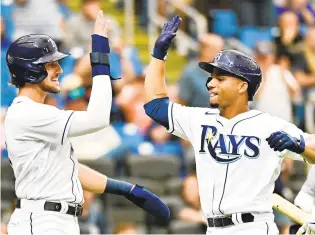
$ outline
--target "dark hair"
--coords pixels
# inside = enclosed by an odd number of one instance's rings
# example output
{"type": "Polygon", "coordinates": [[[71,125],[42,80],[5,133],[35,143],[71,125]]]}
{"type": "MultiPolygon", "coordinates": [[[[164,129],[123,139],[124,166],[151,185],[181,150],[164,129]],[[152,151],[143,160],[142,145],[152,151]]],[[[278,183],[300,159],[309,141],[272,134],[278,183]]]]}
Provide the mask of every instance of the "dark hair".
{"type": "Polygon", "coordinates": [[[12,76],[15,76],[11,74],[11,81],[10,79],[9,84],[13,85],[18,88],[21,88],[25,86],[25,81],[22,80],[18,78],[12,79],[12,76]]]}

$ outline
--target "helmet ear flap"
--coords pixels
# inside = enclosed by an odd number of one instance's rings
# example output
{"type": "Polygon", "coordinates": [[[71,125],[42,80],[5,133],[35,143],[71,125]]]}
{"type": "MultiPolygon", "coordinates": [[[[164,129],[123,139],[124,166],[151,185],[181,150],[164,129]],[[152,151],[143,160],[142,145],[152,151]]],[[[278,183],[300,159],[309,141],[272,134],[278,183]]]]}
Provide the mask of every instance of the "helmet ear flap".
{"type": "Polygon", "coordinates": [[[37,84],[39,83],[46,78],[48,74],[45,68],[44,64],[41,64],[37,66],[36,70],[26,70],[24,74],[24,79],[29,83],[33,84],[37,84]]]}
{"type": "Polygon", "coordinates": [[[205,85],[208,91],[209,91],[208,83],[212,80],[212,76],[208,77],[208,78],[205,84],[205,85]]]}
{"type": "Polygon", "coordinates": [[[29,83],[34,84],[40,83],[43,79],[47,77],[48,74],[45,68],[44,64],[41,64],[36,67],[34,67],[31,69],[25,69],[24,67],[17,63],[8,66],[12,77],[11,82],[14,85],[19,88],[19,87],[23,87],[25,83],[29,83]]]}

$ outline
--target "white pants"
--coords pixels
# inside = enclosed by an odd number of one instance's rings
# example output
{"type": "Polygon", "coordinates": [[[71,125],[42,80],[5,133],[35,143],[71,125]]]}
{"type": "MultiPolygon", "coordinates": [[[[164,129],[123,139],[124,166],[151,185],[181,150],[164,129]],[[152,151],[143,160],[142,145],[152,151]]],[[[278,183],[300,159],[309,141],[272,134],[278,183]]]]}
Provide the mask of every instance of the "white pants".
{"type": "Polygon", "coordinates": [[[78,221],[77,217],[71,215],[65,214],[58,212],[45,211],[41,212],[31,212],[20,209],[15,209],[14,213],[11,216],[10,220],[8,224],[8,234],[11,235],[65,235],[80,235],[78,221]]]}
{"type": "Polygon", "coordinates": [[[265,222],[259,221],[261,222],[254,222],[238,224],[226,227],[218,228],[212,228],[208,227],[207,231],[207,235],[232,235],[230,234],[237,235],[278,235],[279,233],[278,229],[276,225],[273,221],[265,222]]]}

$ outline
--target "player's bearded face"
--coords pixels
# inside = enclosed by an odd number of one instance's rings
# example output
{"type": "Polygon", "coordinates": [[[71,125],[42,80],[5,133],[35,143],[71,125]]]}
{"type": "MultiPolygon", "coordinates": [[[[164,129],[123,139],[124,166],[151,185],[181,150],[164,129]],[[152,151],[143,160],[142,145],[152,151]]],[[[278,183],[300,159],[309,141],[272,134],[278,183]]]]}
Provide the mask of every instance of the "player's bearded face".
{"type": "Polygon", "coordinates": [[[232,104],[237,100],[240,94],[240,88],[243,82],[243,81],[230,75],[221,73],[216,71],[216,69],[212,72],[212,77],[211,81],[207,84],[209,91],[210,96],[209,100],[211,107],[216,108],[224,108],[231,105],[232,104]]]}
{"type": "Polygon", "coordinates": [[[48,74],[46,78],[40,83],[39,82],[39,86],[43,91],[51,93],[56,93],[60,92],[60,88],[58,79],[60,75],[61,75],[63,71],[58,62],[51,62],[45,64],[45,67],[48,74]]]}

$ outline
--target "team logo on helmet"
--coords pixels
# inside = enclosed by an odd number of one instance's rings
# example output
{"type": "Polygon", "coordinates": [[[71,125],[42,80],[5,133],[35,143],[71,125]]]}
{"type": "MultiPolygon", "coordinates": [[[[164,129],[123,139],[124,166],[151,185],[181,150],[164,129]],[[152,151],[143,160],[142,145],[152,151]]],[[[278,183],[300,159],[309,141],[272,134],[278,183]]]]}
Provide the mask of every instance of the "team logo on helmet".
{"type": "Polygon", "coordinates": [[[219,61],[222,55],[222,52],[219,52],[214,59],[214,63],[215,62],[219,61]]]}

